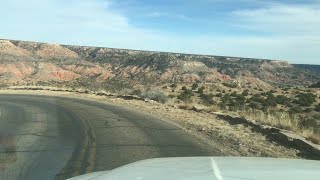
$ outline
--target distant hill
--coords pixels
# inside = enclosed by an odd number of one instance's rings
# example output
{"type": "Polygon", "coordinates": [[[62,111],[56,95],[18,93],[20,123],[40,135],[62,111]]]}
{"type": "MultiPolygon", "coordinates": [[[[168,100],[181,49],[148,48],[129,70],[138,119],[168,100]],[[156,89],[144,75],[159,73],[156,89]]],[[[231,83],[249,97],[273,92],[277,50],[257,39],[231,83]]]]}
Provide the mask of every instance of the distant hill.
{"type": "Polygon", "coordinates": [[[308,86],[320,81],[320,75],[314,69],[320,69],[320,66],[292,65],[285,61],[219,56],[200,55],[133,50],[96,47],[76,46],[9,40],[0,40],[0,83],[3,85],[45,85],[58,86],[87,87],[97,89],[107,89],[115,91],[140,87],[158,86],[170,83],[191,83],[195,82],[206,83],[210,83],[215,86],[219,86],[224,83],[233,83],[240,87],[257,88],[269,89],[274,85],[304,85],[308,86]]]}
{"type": "Polygon", "coordinates": [[[316,65],[302,64],[296,64],[292,65],[296,68],[299,68],[305,70],[311,71],[316,73],[320,73],[320,65],[316,65]]]}

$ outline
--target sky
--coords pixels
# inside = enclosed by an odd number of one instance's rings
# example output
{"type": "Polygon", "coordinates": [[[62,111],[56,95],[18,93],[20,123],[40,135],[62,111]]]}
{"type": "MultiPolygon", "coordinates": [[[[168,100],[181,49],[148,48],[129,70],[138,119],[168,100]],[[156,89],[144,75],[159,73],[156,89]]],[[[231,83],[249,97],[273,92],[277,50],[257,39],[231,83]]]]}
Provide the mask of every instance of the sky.
{"type": "Polygon", "coordinates": [[[145,0],[1,0],[0,13],[0,39],[6,39],[25,40],[42,42],[105,47],[159,51],[242,57],[262,58],[288,61],[292,63],[305,64],[320,64],[320,0],[267,0],[145,0]]]}

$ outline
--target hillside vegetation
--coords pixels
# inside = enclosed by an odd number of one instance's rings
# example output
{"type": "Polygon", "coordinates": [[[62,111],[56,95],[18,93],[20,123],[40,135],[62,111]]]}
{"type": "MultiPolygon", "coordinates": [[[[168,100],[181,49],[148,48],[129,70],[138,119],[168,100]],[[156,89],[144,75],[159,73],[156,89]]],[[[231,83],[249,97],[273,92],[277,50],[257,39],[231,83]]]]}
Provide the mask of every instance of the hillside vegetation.
{"type": "Polygon", "coordinates": [[[8,40],[0,40],[0,82],[4,85],[44,85],[64,87],[83,87],[95,89],[105,89],[116,92],[123,91],[134,88],[148,88],[154,86],[160,86],[166,83],[208,83],[218,86],[223,84],[232,87],[247,88],[270,89],[275,85],[282,85],[286,86],[299,85],[308,86],[320,81],[319,74],[309,69],[317,69],[309,67],[306,70],[301,67],[296,67],[285,61],[274,61],[262,59],[239,58],[231,57],[199,55],[172,53],[143,51],[120,49],[94,47],[72,46],[8,40]]]}
{"type": "Polygon", "coordinates": [[[303,135],[316,143],[320,143],[320,102],[319,98],[320,66],[314,65],[293,65],[285,61],[273,60],[216,56],[158,52],[96,47],[75,46],[8,40],[0,40],[0,87],[15,86],[48,86],[75,89],[83,88],[87,91],[105,91],[120,94],[130,94],[146,99],[150,99],[186,110],[212,112],[221,112],[249,118],[262,124],[268,125],[297,132],[303,135]]]}

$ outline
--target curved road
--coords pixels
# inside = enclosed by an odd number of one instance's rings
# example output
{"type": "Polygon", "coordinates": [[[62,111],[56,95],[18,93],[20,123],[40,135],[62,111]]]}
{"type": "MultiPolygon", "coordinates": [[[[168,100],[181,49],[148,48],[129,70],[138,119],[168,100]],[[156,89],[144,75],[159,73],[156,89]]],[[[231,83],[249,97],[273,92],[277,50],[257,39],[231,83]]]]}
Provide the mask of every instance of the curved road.
{"type": "Polygon", "coordinates": [[[22,95],[0,95],[0,179],[62,179],[94,171],[109,170],[139,160],[160,157],[203,156],[219,155],[218,151],[207,145],[173,125],[155,118],[155,117],[134,111],[128,108],[91,101],[70,98],[22,95]]]}

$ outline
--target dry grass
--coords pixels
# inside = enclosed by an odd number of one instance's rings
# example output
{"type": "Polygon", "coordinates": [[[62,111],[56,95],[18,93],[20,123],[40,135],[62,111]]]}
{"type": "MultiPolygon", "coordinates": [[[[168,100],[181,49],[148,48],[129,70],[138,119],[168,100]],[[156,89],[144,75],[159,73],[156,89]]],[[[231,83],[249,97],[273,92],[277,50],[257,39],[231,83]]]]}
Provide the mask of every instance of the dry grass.
{"type": "Polygon", "coordinates": [[[306,140],[310,141],[315,144],[320,144],[320,135],[318,131],[318,133],[314,131],[309,129],[305,129],[302,133],[302,136],[306,138],[306,140]]]}
{"type": "Polygon", "coordinates": [[[190,106],[185,104],[182,104],[177,106],[179,107],[177,108],[185,110],[191,109],[191,107],[190,106]]]}
{"type": "MultiPolygon", "coordinates": [[[[201,110],[200,111],[208,113],[215,112],[219,112],[221,111],[219,107],[216,105],[212,105],[207,107],[203,106],[201,106],[205,108],[201,110]]],[[[194,110],[195,105],[193,104],[181,104],[177,106],[179,109],[188,110],[194,110]]]]}
{"type": "Polygon", "coordinates": [[[247,119],[251,119],[264,125],[267,125],[278,128],[292,131],[301,135],[306,138],[306,140],[310,141],[316,144],[320,144],[320,134],[316,133],[311,129],[304,128],[299,125],[299,121],[297,117],[289,114],[290,113],[284,112],[270,112],[272,111],[264,112],[259,110],[255,110],[251,109],[249,110],[243,110],[238,112],[240,116],[247,119]]]}
{"type": "Polygon", "coordinates": [[[313,142],[315,144],[320,144],[320,135],[318,134],[310,134],[310,135],[306,137],[306,140],[313,142]]]}
{"type": "Polygon", "coordinates": [[[219,107],[216,105],[212,105],[210,106],[204,111],[209,113],[212,112],[220,112],[221,111],[219,107]]]}
{"type": "Polygon", "coordinates": [[[272,112],[270,111],[264,112],[260,110],[248,109],[250,110],[245,110],[239,111],[239,115],[243,117],[248,119],[252,119],[263,124],[288,130],[297,131],[301,130],[300,126],[299,125],[299,121],[296,116],[291,115],[286,112],[272,112]]]}

